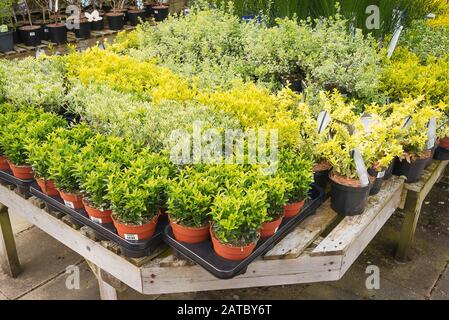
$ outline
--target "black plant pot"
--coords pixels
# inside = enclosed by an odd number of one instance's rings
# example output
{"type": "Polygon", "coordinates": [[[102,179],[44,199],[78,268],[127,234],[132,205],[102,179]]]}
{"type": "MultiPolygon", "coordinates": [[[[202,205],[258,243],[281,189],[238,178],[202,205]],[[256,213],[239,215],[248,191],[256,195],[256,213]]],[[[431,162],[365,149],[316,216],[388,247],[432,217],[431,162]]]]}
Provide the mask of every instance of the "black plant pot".
{"type": "Polygon", "coordinates": [[[384,181],[390,180],[393,175],[393,170],[395,162],[395,160],[393,160],[388,167],[385,172],[384,181]]]}
{"type": "Polygon", "coordinates": [[[413,161],[410,163],[406,160],[401,160],[397,158],[394,165],[393,174],[397,176],[405,176],[407,180],[407,183],[414,183],[420,180],[420,179],[427,164],[429,159],[420,159],[413,161]]]}
{"type": "Polygon", "coordinates": [[[449,149],[438,147],[435,152],[433,158],[433,159],[441,161],[444,161],[449,160],[449,149]]]}
{"type": "Polygon", "coordinates": [[[41,44],[41,40],[40,36],[41,30],[41,26],[24,26],[19,28],[19,32],[21,41],[26,45],[29,46],[37,46],[41,44]]]}
{"type": "Polygon", "coordinates": [[[51,24],[46,26],[49,28],[50,40],[52,43],[56,43],[58,45],[67,43],[67,30],[66,25],[61,23],[62,24],[51,24]]]}
{"type": "Polygon", "coordinates": [[[41,40],[45,40],[46,41],[50,40],[50,31],[47,25],[42,25],[40,31],[40,36],[41,40]]]}
{"type": "Polygon", "coordinates": [[[14,31],[10,29],[6,32],[0,32],[0,52],[2,53],[12,51],[14,50],[14,31]]]}
{"type": "Polygon", "coordinates": [[[169,7],[167,6],[154,6],[153,9],[154,16],[156,21],[158,22],[163,21],[168,17],[169,11],[169,7]]]}
{"type": "Polygon", "coordinates": [[[371,187],[371,185],[364,187],[353,187],[342,185],[330,179],[331,181],[331,208],[335,211],[340,215],[345,216],[353,216],[362,214],[364,212],[371,187]]]}
{"type": "Polygon", "coordinates": [[[369,195],[371,196],[376,195],[380,192],[385,176],[385,171],[379,172],[375,172],[377,171],[371,169],[369,170],[368,171],[369,175],[375,179],[370,183],[371,188],[370,189],[369,195]]]}
{"type": "Polygon", "coordinates": [[[131,26],[136,26],[141,23],[141,19],[143,21],[145,21],[145,15],[146,15],[144,10],[130,10],[127,12],[127,16],[131,26]]]}
{"type": "Polygon", "coordinates": [[[76,38],[85,39],[86,39],[90,38],[91,34],[91,23],[87,21],[81,21],[79,24],[79,28],[75,28],[74,30],[76,38]]]}
{"type": "Polygon", "coordinates": [[[91,30],[95,31],[104,30],[104,17],[103,19],[96,21],[92,21],[91,24],[91,30]]]}
{"type": "Polygon", "coordinates": [[[113,14],[111,15],[107,14],[109,29],[114,30],[119,30],[123,29],[124,23],[124,14],[118,14],[120,15],[113,14]]]}
{"type": "Polygon", "coordinates": [[[330,170],[326,170],[322,171],[319,171],[314,173],[314,183],[325,191],[326,191],[327,186],[329,181],[329,174],[330,170]]]}
{"type": "Polygon", "coordinates": [[[154,14],[154,8],[153,10],[154,4],[145,4],[145,14],[146,18],[149,18],[153,16],[154,14]]]}

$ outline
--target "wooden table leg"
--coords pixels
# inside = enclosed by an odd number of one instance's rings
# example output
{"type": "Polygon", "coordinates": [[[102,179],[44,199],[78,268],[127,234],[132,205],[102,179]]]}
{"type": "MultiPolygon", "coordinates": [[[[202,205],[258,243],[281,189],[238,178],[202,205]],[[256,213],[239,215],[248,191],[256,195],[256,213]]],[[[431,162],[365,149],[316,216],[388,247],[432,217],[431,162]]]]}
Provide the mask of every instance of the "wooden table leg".
{"type": "Polygon", "coordinates": [[[402,226],[398,247],[396,254],[396,259],[402,262],[406,260],[413,241],[417,225],[421,211],[422,204],[423,200],[420,198],[419,194],[412,192],[408,192],[406,201],[404,207],[405,219],[402,226]]]}
{"type": "Polygon", "coordinates": [[[0,203],[0,257],[2,269],[9,275],[14,278],[18,276],[21,272],[21,268],[18,256],[12,228],[9,216],[7,207],[0,203]]]}
{"type": "Polygon", "coordinates": [[[118,300],[118,294],[116,289],[107,283],[102,280],[101,277],[97,277],[98,282],[99,286],[101,300],[118,300]]]}

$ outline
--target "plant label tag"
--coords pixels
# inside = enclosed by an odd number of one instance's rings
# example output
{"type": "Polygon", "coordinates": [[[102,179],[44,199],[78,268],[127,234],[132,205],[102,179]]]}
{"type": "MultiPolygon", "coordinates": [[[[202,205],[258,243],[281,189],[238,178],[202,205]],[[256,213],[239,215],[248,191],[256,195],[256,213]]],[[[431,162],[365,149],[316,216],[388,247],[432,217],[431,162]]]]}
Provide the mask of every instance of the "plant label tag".
{"type": "Polygon", "coordinates": [[[35,58],[39,58],[40,56],[45,55],[45,53],[41,48],[37,48],[35,54],[35,58]]]}
{"type": "Polygon", "coordinates": [[[399,26],[395,32],[391,41],[388,52],[388,58],[391,58],[397,46],[399,39],[404,27],[403,26],[399,26]]]}
{"type": "Polygon", "coordinates": [[[318,133],[320,134],[326,129],[329,124],[331,120],[331,118],[328,112],[324,110],[319,114],[317,121],[318,123],[318,133]]]}
{"type": "Polygon", "coordinates": [[[32,37],[33,37],[37,34],[35,32],[31,32],[28,34],[32,37]]]}
{"type": "Polygon", "coordinates": [[[104,44],[102,43],[101,42],[98,46],[99,49],[101,50],[105,50],[106,49],[104,44]]]}
{"type": "Polygon", "coordinates": [[[432,117],[429,122],[428,125],[428,130],[427,135],[428,139],[427,144],[427,149],[432,149],[435,145],[436,140],[436,136],[437,122],[435,117],[432,117]]]}
{"type": "Polygon", "coordinates": [[[154,10],[154,13],[157,14],[159,13],[158,10],[154,10]]]}
{"type": "Polygon", "coordinates": [[[407,129],[412,125],[413,121],[411,116],[407,116],[402,127],[402,129],[407,129]]]}
{"type": "Polygon", "coordinates": [[[125,239],[128,240],[135,240],[135,241],[139,240],[139,238],[137,234],[124,234],[125,239]]]}
{"type": "Polygon", "coordinates": [[[356,168],[362,187],[365,187],[369,185],[369,179],[367,169],[363,159],[359,150],[356,148],[354,151],[353,156],[356,168]]]}
{"type": "Polygon", "coordinates": [[[49,33],[49,29],[45,28],[44,31],[45,33],[49,33]]]}
{"type": "Polygon", "coordinates": [[[370,132],[372,126],[374,122],[370,114],[364,114],[363,116],[362,114],[361,122],[366,132],[370,132]]]}
{"type": "Polygon", "coordinates": [[[377,174],[377,178],[380,179],[384,177],[386,172],[384,171],[382,171],[377,174]]]}
{"type": "Polygon", "coordinates": [[[74,203],[66,200],[64,200],[64,204],[68,207],[72,209],[75,209],[74,203]]]}
{"type": "Polygon", "coordinates": [[[100,218],[92,217],[91,215],[91,220],[96,223],[102,224],[102,219],[100,218]]]}
{"type": "Polygon", "coordinates": [[[302,94],[302,102],[304,103],[306,101],[307,95],[306,88],[307,90],[307,85],[304,80],[301,80],[302,94]]]}

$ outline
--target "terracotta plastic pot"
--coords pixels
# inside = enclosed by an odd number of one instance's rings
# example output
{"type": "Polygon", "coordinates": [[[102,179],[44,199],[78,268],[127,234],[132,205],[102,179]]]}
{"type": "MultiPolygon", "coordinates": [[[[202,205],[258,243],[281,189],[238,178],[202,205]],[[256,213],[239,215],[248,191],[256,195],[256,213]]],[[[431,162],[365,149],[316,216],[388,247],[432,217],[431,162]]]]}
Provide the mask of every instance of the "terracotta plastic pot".
{"type": "Polygon", "coordinates": [[[60,195],[58,190],[56,188],[54,182],[50,180],[46,180],[35,177],[36,181],[43,193],[44,193],[49,196],[58,196],[60,195]]]}
{"type": "Polygon", "coordinates": [[[83,209],[84,207],[82,199],[82,197],[76,194],[66,193],[60,190],[59,190],[61,198],[63,199],[66,206],[73,209],[77,210],[79,209],[83,209]]]}
{"type": "Polygon", "coordinates": [[[303,207],[304,207],[305,201],[300,201],[302,202],[291,203],[293,204],[288,204],[284,206],[284,217],[287,218],[291,218],[299,214],[303,207]]]}
{"type": "Polygon", "coordinates": [[[203,242],[209,238],[209,232],[210,226],[208,225],[204,227],[199,228],[187,227],[181,225],[174,222],[170,219],[170,224],[172,228],[174,236],[177,241],[193,244],[203,242]]]}
{"type": "Polygon", "coordinates": [[[5,171],[10,171],[11,169],[9,164],[8,161],[5,156],[0,156],[0,170],[5,171]]]}
{"type": "Polygon", "coordinates": [[[133,225],[125,224],[121,223],[112,217],[113,222],[118,234],[125,240],[143,240],[151,238],[154,234],[156,230],[159,215],[154,218],[154,219],[147,223],[143,225],[133,225]]]}
{"type": "Polygon", "coordinates": [[[92,221],[97,223],[104,224],[111,223],[113,222],[112,217],[112,210],[101,210],[94,208],[87,202],[83,200],[84,208],[92,221]]]}
{"type": "Polygon", "coordinates": [[[8,162],[10,167],[12,171],[14,176],[19,179],[26,180],[32,180],[34,177],[33,173],[32,168],[31,166],[17,166],[12,163],[9,160],[8,162]]]}
{"type": "Polygon", "coordinates": [[[282,222],[283,218],[282,216],[276,220],[269,222],[267,222],[263,223],[261,230],[260,229],[261,238],[265,238],[270,237],[276,233],[278,229],[282,222]]]}
{"type": "Polygon", "coordinates": [[[446,138],[441,139],[439,143],[439,147],[447,149],[449,149],[449,137],[444,137],[446,138]]]}
{"type": "Polygon", "coordinates": [[[211,227],[210,231],[213,247],[216,254],[221,257],[228,260],[236,261],[240,261],[248,257],[254,250],[256,246],[256,242],[243,247],[236,247],[226,244],[221,243],[214,235],[211,227]]]}

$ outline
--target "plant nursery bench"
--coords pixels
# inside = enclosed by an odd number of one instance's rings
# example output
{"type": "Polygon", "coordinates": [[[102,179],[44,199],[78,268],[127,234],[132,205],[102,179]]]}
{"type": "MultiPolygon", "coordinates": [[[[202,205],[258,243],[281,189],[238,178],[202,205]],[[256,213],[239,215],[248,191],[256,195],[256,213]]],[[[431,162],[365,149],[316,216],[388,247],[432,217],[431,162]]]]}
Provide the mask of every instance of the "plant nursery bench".
{"type": "Polygon", "coordinates": [[[20,265],[8,214],[18,214],[85,258],[99,281],[101,299],[117,299],[118,293],[129,287],[143,294],[161,294],[280,285],[333,281],[340,279],[400,205],[403,194],[404,182],[402,178],[394,177],[385,183],[381,192],[370,199],[366,212],[359,216],[341,218],[330,207],[330,200],[325,201],[314,215],[305,220],[261,258],[249,265],[246,273],[227,280],[218,279],[199,266],[189,261],[178,257],[167,246],[162,246],[151,256],[138,259],[126,258],[120,255],[116,245],[108,241],[99,241],[91,229],[78,225],[60,213],[47,211],[43,202],[33,197],[26,199],[11,187],[0,185],[0,248],[4,270],[14,278],[20,274],[20,265]]]}
{"type": "Polygon", "coordinates": [[[440,181],[443,176],[449,161],[433,161],[425,170],[421,179],[419,182],[411,184],[405,184],[401,201],[400,208],[404,213],[405,217],[405,220],[402,226],[398,248],[396,254],[396,259],[399,261],[404,261],[407,259],[407,255],[412,245],[423,202],[436,183],[440,181]]]}

